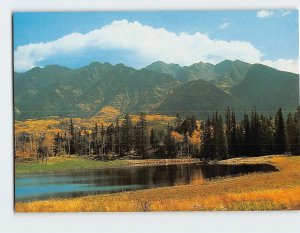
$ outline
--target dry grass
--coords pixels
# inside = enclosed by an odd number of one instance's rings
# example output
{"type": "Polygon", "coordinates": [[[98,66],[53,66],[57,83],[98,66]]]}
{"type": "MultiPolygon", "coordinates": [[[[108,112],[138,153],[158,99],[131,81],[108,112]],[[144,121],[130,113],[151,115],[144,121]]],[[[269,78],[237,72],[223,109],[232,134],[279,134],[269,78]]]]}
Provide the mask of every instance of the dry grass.
{"type": "Polygon", "coordinates": [[[194,158],[179,158],[177,159],[147,159],[125,160],[123,161],[126,161],[128,165],[133,166],[150,166],[167,165],[172,165],[185,164],[198,163],[202,162],[198,159],[194,158]]]}
{"type": "MultiPolygon", "coordinates": [[[[39,201],[28,203],[16,203],[16,212],[69,212],[88,211],[92,212],[105,211],[173,211],[220,210],[277,210],[300,209],[300,156],[294,157],[261,157],[258,162],[268,162],[276,165],[280,170],[279,172],[269,173],[258,173],[232,178],[224,178],[197,184],[137,191],[112,194],[100,195],[77,198],[57,200],[39,201]]],[[[250,159],[244,162],[250,163],[259,160],[256,158],[250,159]]],[[[243,163],[243,160],[235,160],[234,163],[243,163]]]]}

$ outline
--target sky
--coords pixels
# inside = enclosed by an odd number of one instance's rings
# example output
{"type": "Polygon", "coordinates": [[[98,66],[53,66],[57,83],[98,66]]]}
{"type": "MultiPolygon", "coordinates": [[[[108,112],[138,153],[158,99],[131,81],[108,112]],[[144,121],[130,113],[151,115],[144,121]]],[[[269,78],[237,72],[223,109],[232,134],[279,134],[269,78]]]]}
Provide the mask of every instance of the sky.
{"type": "Polygon", "coordinates": [[[241,11],[174,11],[98,12],[19,12],[13,14],[14,48],[14,70],[20,72],[24,72],[36,66],[42,67],[52,64],[56,64],[73,68],[82,67],[94,61],[107,62],[114,64],[121,63],[139,69],[159,60],[168,63],[175,63],[183,66],[193,64],[201,61],[216,64],[226,59],[233,60],[241,60],[251,63],[261,63],[281,70],[299,73],[298,10],[259,10],[241,11]]]}

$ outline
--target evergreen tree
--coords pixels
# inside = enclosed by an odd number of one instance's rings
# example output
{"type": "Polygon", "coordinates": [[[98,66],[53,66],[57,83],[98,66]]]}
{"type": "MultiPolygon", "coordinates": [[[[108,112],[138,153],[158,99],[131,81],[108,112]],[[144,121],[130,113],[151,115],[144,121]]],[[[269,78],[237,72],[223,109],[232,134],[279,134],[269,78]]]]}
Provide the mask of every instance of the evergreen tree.
{"type": "Polygon", "coordinates": [[[115,145],[116,154],[117,152],[120,156],[121,152],[121,131],[119,123],[119,119],[117,117],[115,129],[114,131],[115,145]]]}
{"type": "Polygon", "coordinates": [[[228,106],[225,112],[225,119],[226,131],[226,135],[228,139],[228,146],[230,146],[230,134],[232,126],[231,112],[229,107],[228,106]]]}
{"type": "Polygon", "coordinates": [[[114,153],[115,151],[115,129],[113,124],[110,124],[112,125],[108,126],[106,131],[107,133],[107,144],[106,142],[107,146],[108,152],[114,153]]]}
{"type": "Polygon", "coordinates": [[[159,145],[159,138],[157,130],[153,128],[151,128],[150,137],[150,144],[153,149],[156,149],[159,145]]]}
{"type": "Polygon", "coordinates": [[[100,133],[101,137],[100,141],[101,149],[101,155],[105,155],[106,153],[106,139],[107,141],[106,134],[106,130],[104,128],[103,124],[101,124],[101,135],[100,133]]]}
{"type": "Polygon", "coordinates": [[[251,154],[251,137],[250,124],[249,119],[247,114],[244,114],[244,118],[242,123],[244,131],[244,140],[243,142],[241,154],[248,156],[251,154]]]}
{"type": "Polygon", "coordinates": [[[177,147],[176,142],[172,136],[172,127],[168,124],[167,128],[167,132],[164,139],[165,150],[167,157],[175,158],[177,153],[176,148],[177,150],[177,147]]]}
{"type": "Polygon", "coordinates": [[[212,158],[214,154],[213,134],[213,128],[210,120],[208,117],[208,119],[204,125],[203,126],[203,132],[201,148],[201,157],[205,159],[212,159],[212,158]]]}
{"type": "Polygon", "coordinates": [[[256,111],[256,109],[253,113],[252,111],[251,124],[251,155],[260,155],[261,153],[261,131],[259,117],[256,111]]]}
{"type": "Polygon", "coordinates": [[[279,154],[283,154],[286,150],[286,137],[285,126],[281,108],[278,109],[275,119],[275,124],[274,143],[274,147],[275,153],[279,154]]]}
{"type": "Polygon", "coordinates": [[[91,154],[91,136],[89,132],[89,131],[86,130],[85,133],[85,140],[86,144],[85,149],[86,147],[85,154],[90,156],[91,154]]]}
{"type": "Polygon", "coordinates": [[[187,115],[183,122],[182,123],[180,127],[180,130],[178,132],[184,135],[187,133],[188,133],[190,137],[193,133],[195,129],[196,131],[197,127],[196,120],[194,116],[187,115]]]}
{"type": "Polygon", "coordinates": [[[261,152],[263,155],[272,154],[273,152],[273,139],[274,129],[272,117],[267,117],[262,115],[260,118],[261,118],[261,125],[260,138],[261,148],[261,152]]]}
{"type": "Polygon", "coordinates": [[[245,156],[244,149],[244,135],[245,137],[244,132],[245,134],[244,128],[242,123],[238,123],[240,124],[237,124],[237,138],[236,151],[235,156],[241,156],[241,155],[245,156]]]}
{"type": "Polygon", "coordinates": [[[215,137],[216,153],[216,158],[219,159],[224,159],[228,157],[228,148],[226,135],[223,123],[222,116],[216,113],[215,118],[215,130],[214,128],[215,133],[215,137]]]}
{"type": "Polygon", "coordinates": [[[97,123],[96,123],[92,131],[92,144],[93,154],[95,155],[99,155],[99,142],[100,144],[99,140],[100,142],[99,137],[99,131],[97,123]]]}
{"type": "Polygon", "coordinates": [[[72,117],[70,121],[69,136],[69,154],[75,154],[75,129],[74,127],[72,117]]]}
{"type": "Polygon", "coordinates": [[[226,111],[225,116],[226,131],[226,135],[228,142],[228,154],[231,156],[233,156],[237,154],[237,133],[236,124],[235,113],[230,111],[229,106],[226,111]]]}
{"type": "Polygon", "coordinates": [[[60,156],[62,151],[62,138],[60,134],[59,135],[59,131],[55,136],[54,139],[54,143],[53,148],[55,157],[56,156],[60,156]]]}
{"type": "Polygon", "coordinates": [[[75,132],[74,139],[74,154],[82,155],[82,141],[81,132],[82,131],[78,130],[75,132]]]}
{"type": "Polygon", "coordinates": [[[133,127],[130,115],[126,113],[124,121],[122,122],[121,129],[121,136],[122,134],[121,141],[121,153],[126,152],[128,153],[129,152],[133,149],[134,144],[133,131],[133,127]]]}
{"type": "Polygon", "coordinates": [[[232,112],[231,121],[231,128],[229,138],[230,136],[230,148],[228,149],[230,153],[231,156],[236,156],[238,153],[238,147],[237,130],[237,126],[235,114],[236,113],[232,112]]]}
{"type": "Polygon", "coordinates": [[[185,150],[185,153],[183,153],[187,156],[191,155],[190,154],[190,140],[189,133],[185,133],[183,138],[183,142],[185,150]]]}
{"type": "MultiPolygon", "coordinates": [[[[300,141],[299,134],[299,116],[297,111],[296,113],[292,114],[293,113],[289,113],[287,118],[286,129],[288,141],[288,147],[289,151],[293,154],[299,154],[300,152],[299,139],[300,141]]],[[[299,112],[299,109],[298,110],[299,112]]]]}
{"type": "Polygon", "coordinates": [[[175,124],[175,131],[180,132],[181,131],[182,119],[179,114],[176,115],[175,124]]]}
{"type": "Polygon", "coordinates": [[[145,114],[143,113],[141,113],[139,119],[139,120],[136,125],[135,134],[136,141],[135,139],[135,141],[137,152],[140,156],[141,154],[144,159],[147,154],[148,140],[149,140],[148,135],[147,123],[146,121],[145,114]]]}

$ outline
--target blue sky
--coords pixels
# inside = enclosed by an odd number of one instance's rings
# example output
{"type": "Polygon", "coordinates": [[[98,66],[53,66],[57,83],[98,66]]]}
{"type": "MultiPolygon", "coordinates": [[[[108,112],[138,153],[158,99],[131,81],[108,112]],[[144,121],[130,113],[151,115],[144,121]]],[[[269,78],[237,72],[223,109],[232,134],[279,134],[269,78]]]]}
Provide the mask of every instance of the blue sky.
{"type": "Polygon", "coordinates": [[[239,59],[252,63],[259,62],[276,68],[295,72],[298,68],[298,12],[283,10],[251,11],[199,11],[115,12],[39,13],[15,13],[13,18],[14,34],[15,71],[25,71],[34,66],[44,66],[50,64],[57,64],[75,68],[88,64],[93,61],[108,62],[113,64],[121,63],[138,68],[142,67],[156,60],[162,60],[168,63],[178,63],[182,65],[188,65],[201,61],[215,63],[225,59],[239,59]]]}

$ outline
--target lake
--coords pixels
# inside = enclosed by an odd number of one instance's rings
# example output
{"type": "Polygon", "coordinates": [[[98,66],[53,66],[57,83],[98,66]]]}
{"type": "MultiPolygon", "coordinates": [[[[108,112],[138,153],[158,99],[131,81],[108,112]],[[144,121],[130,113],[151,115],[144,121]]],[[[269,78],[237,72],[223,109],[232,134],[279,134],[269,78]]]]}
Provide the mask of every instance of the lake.
{"type": "Polygon", "coordinates": [[[94,170],[88,170],[48,173],[30,174],[16,175],[15,180],[15,199],[17,202],[38,200],[43,200],[53,198],[60,198],[75,197],[94,194],[107,193],[162,187],[189,184],[200,184],[204,180],[208,180],[220,177],[231,176],[236,176],[256,172],[273,172],[278,171],[275,166],[268,164],[261,164],[253,165],[249,164],[239,165],[200,164],[183,164],[181,165],[152,166],[117,168],[109,168],[94,170]]]}

